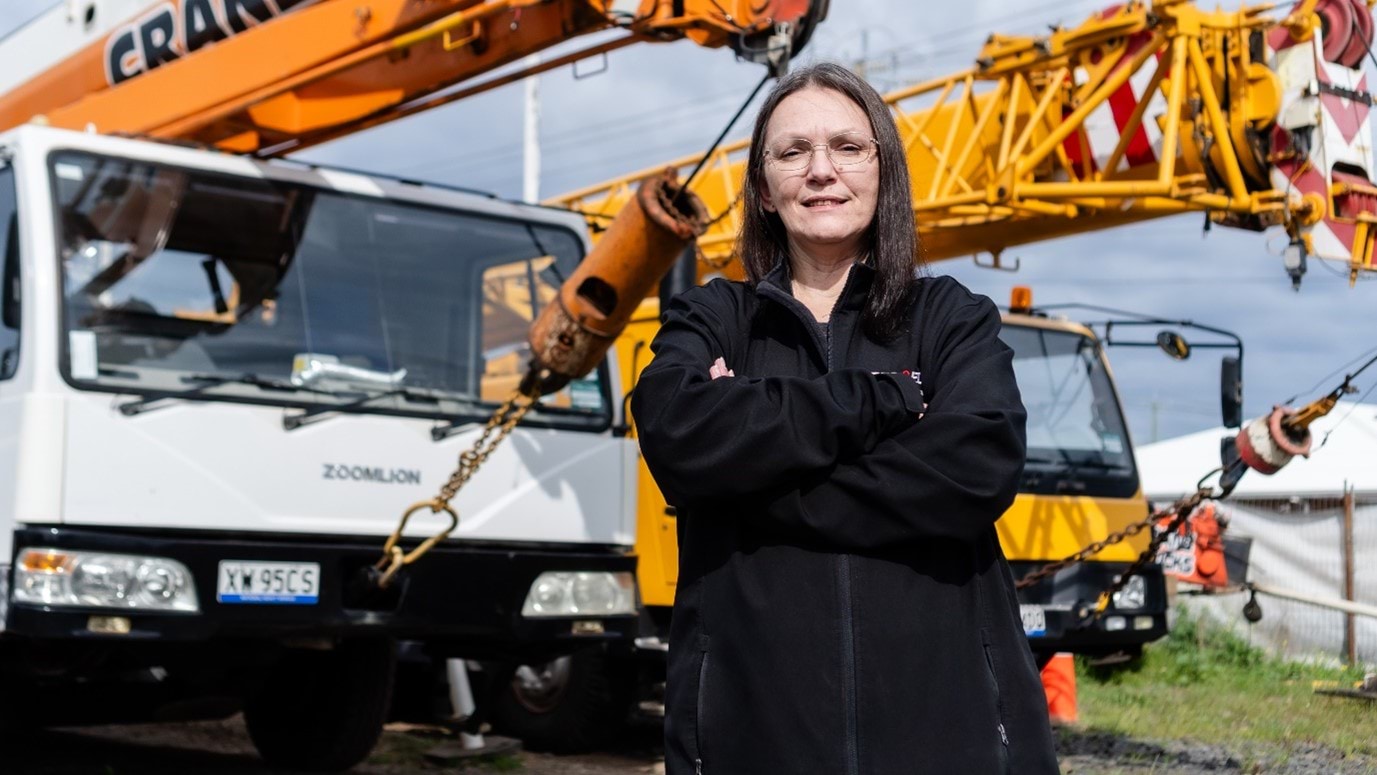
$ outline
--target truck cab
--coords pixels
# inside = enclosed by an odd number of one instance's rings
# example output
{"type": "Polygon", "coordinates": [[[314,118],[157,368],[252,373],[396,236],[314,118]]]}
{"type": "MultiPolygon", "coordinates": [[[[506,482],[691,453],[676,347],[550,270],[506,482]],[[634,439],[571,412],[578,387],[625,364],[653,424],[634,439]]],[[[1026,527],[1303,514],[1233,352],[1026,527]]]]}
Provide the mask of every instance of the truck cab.
{"type": "MultiPolygon", "coordinates": [[[[1010,312],[1004,315],[1001,338],[1014,352],[1014,370],[1027,414],[1027,457],[1016,501],[995,525],[1016,580],[1146,517],[1150,509],[1141,487],[1132,444],[1104,347],[1090,327],[1043,315],[1010,312]]],[[[1167,590],[1161,569],[1154,563],[1130,578],[1099,616],[1092,616],[1096,602],[1147,546],[1148,533],[1113,545],[1020,591],[1019,599],[1026,636],[1040,664],[1061,650],[1097,657],[1136,653],[1143,645],[1167,634],[1167,590]]]]}
{"type": "MultiPolygon", "coordinates": [[[[347,767],[371,750],[386,712],[397,639],[420,639],[435,656],[539,660],[635,635],[635,444],[623,437],[620,372],[608,362],[541,401],[451,503],[459,518],[453,533],[382,589],[370,581],[384,542],[409,506],[430,500],[519,380],[528,358],[527,328],[589,246],[578,215],[468,192],[154,142],[27,125],[0,135],[0,228],[4,229],[0,329],[0,590],[0,680],[32,699],[23,714],[35,723],[110,722],[223,714],[242,707],[259,751],[277,764],[347,767]]],[[[401,533],[408,548],[449,525],[444,513],[420,507],[401,533]]]]}

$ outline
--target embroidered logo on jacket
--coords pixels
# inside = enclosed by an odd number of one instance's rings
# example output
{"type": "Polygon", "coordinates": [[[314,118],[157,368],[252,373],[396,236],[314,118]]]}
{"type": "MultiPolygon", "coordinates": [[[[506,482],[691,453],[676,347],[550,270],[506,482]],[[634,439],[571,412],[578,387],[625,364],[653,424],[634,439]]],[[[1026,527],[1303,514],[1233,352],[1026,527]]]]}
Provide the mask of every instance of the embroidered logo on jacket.
{"type": "Polygon", "coordinates": [[[875,375],[888,375],[897,377],[901,376],[910,378],[917,386],[922,386],[921,373],[917,370],[906,370],[896,372],[880,372],[882,371],[871,372],[875,375]]]}

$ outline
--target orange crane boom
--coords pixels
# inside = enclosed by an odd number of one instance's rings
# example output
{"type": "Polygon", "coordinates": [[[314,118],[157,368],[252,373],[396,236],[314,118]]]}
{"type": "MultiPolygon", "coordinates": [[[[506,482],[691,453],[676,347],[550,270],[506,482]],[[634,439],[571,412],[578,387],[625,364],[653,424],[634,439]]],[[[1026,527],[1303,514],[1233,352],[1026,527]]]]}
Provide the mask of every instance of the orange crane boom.
{"type": "Polygon", "coordinates": [[[732,46],[741,57],[768,64],[784,63],[826,13],[826,4],[804,0],[677,0],[671,4],[650,0],[367,0],[180,0],[160,3],[0,97],[0,130],[36,119],[55,126],[196,142],[236,152],[280,155],[461,98],[542,71],[637,42],[688,39],[707,47],[732,46]],[[616,28],[624,35],[470,86],[473,78],[580,35],[616,28]]]}

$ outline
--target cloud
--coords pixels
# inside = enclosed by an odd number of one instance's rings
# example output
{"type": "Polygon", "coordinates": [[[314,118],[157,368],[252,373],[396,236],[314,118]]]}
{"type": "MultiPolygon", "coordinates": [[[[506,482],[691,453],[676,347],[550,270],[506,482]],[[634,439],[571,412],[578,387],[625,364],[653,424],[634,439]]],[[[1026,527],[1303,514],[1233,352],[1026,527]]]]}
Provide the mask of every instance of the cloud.
{"type": "Polygon", "coordinates": [[[5,34],[60,3],[50,0],[7,0],[2,11],[0,11],[0,34],[5,34]]]}

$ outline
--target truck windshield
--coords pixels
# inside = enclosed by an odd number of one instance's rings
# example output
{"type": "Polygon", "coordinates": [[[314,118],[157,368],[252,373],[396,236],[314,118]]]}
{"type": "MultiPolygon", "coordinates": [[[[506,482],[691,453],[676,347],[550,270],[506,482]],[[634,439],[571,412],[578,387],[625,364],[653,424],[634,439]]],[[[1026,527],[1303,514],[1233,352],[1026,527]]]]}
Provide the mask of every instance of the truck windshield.
{"type": "MultiPolygon", "coordinates": [[[[528,363],[527,328],[581,257],[581,243],[571,231],[542,223],[508,220],[255,178],[231,176],[64,151],[50,159],[63,283],[65,341],[64,372],[71,383],[82,388],[212,400],[229,400],[463,419],[482,415],[512,392],[528,363]]],[[[598,370],[544,400],[536,421],[602,427],[609,417],[609,402],[598,370]]]]}
{"type": "Polygon", "coordinates": [[[1131,448],[1120,408],[1096,341],[1079,333],[1012,324],[1006,321],[1000,338],[1013,349],[1015,374],[1027,413],[1028,452],[1026,486],[1039,491],[1126,497],[1136,492],[1137,480],[1131,448]]]}

